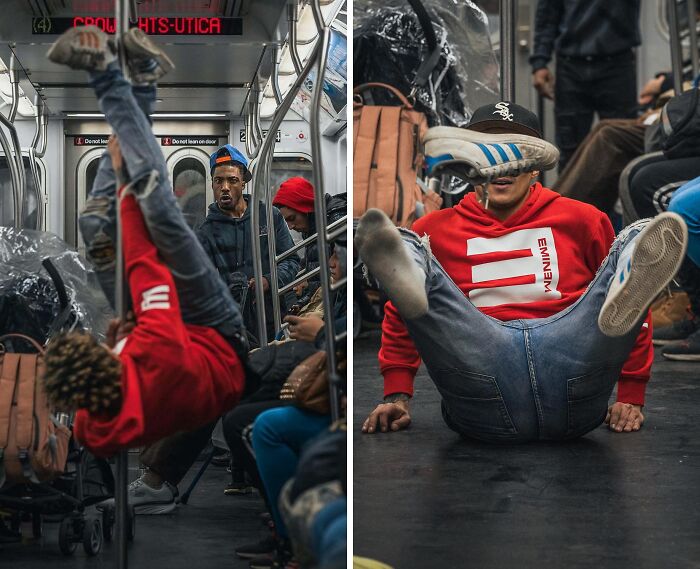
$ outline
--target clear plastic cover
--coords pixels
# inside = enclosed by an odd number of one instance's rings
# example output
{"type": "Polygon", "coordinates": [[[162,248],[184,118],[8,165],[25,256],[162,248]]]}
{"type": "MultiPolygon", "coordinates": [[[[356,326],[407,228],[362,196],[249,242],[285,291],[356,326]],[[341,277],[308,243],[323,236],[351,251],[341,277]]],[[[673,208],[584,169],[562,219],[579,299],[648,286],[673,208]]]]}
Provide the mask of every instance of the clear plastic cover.
{"type": "Polygon", "coordinates": [[[44,259],[50,259],[63,281],[71,310],[64,328],[82,329],[103,339],[109,320],[113,314],[92,270],[79,254],[55,235],[38,231],[0,227],[0,335],[10,333],[20,333],[28,335],[41,343],[49,339],[53,325],[62,310],[57,289],[50,275],[42,265],[44,259]]]}
{"type": "MultiPolygon", "coordinates": [[[[464,126],[476,107],[498,100],[499,94],[499,64],[491,44],[486,14],[470,0],[422,0],[430,16],[438,43],[442,45],[440,58],[427,85],[415,90],[416,108],[426,113],[430,125],[464,126]]],[[[407,95],[412,92],[417,71],[428,50],[422,29],[412,7],[404,0],[356,0],[354,4],[354,86],[373,81],[389,83],[407,95]]],[[[373,90],[374,104],[397,104],[390,95],[373,90]]]]}

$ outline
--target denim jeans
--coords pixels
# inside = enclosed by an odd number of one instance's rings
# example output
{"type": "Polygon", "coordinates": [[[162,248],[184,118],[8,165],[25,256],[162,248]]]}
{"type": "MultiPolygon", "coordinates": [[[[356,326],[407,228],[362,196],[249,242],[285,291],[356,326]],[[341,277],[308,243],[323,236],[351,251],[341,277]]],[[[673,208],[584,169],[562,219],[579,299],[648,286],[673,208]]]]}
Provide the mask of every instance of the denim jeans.
{"type": "MultiPolygon", "coordinates": [[[[186,223],[172,190],[161,149],[152,131],[148,115],[155,100],[155,88],[134,87],[126,80],[115,61],[104,71],[90,73],[90,83],[96,93],[100,108],[119,140],[122,156],[152,240],[161,258],[173,275],[179,299],[184,323],[214,327],[227,338],[240,334],[243,326],[239,309],[193,232],[186,223]],[[155,185],[148,183],[153,171],[157,173],[155,185]]],[[[116,192],[116,180],[109,156],[106,152],[101,159],[95,181],[79,221],[88,257],[93,263],[108,300],[114,305],[116,222],[115,208],[116,192]]]]}
{"type": "Polygon", "coordinates": [[[700,177],[692,180],[681,187],[674,194],[669,205],[669,210],[678,214],[684,219],[688,228],[688,247],[687,254],[696,266],[700,266],[700,177]]]}
{"type": "Polygon", "coordinates": [[[585,293],[570,307],[547,318],[518,320],[504,322],[485,315],[474,306],[452,280],[430,252],[428,242],[407,230],[401,230],[403,239],[412,257],[426,272],[426,288],[430,311],[419,318],[405,320],[408,331],[430,375],[442,397],[443,418],[449,427],[462,435],[491,442],[522,442],[534,440],[554,440],[578,437],[600,425],[606,416],[608,400],[637,337],[642,321],[627,335],[617,338],[606,337],[597,327],[597,318],[603,303],[621,251],[639,232],[644,222],[638,222],[621,233],[585,293]]]}
{"type": "Polygon", "coordinates": [[[267,410],[257,417],[253,430],[253,445],[259,472],[269,500],[277,533],[283,538],[288,537],[286,527],[280,513],[278,503],[282,488],[286,481],[295,475],[301,450],[305,443],[313,438],[330,425],[331,420],[330,416],[305,411],[292,406],[267,410]]]}

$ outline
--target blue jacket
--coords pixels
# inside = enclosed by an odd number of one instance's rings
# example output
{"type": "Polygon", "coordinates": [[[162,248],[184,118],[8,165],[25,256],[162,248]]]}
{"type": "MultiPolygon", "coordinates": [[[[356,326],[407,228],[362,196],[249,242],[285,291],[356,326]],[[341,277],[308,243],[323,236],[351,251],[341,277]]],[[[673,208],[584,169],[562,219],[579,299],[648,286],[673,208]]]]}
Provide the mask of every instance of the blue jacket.
{"type": "MultiPolygon", "coordinates": [[[[253,260],[253,251],[250,235],[251,216],[249,206],[241,218],[233,218],[221,212],[216,203],[212,203],[209,207],[206,219],[196,231],[197,236],[214,265],[227,284],[231,285],[231,273],[242,272],[249,278],[254,277],[253,260]]],[[[274,231],[276,243],[276,250],[278,255],[292,247],[293,241],[286,224],[278,209],[273,207],[274,231]]],[[[268,233],[266,211],[264,204],[259,204],[260,226],[263,274],[270,281],[268,249],[268,233]]],[[[295,254],[278,264],[278,286],[282,287],[291,282],[299,271],[300,261],[295,254]]],[[[245,202],[249,203],[249,196],[244,196],[245,202]]]]}

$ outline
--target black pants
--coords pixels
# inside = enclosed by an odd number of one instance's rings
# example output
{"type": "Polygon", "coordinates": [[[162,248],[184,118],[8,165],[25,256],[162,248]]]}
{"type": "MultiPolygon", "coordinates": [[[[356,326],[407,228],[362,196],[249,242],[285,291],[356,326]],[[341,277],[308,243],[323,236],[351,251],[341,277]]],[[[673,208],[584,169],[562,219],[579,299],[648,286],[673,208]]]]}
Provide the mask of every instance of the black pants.
{"type": "Polygon", "coordinates": [[[558,56],[556,66],[555,99],[556,143],[560,150],[559,172],[562,171],[580,143],[590,131],[595,112],[600,119],[611,118],[632,118],[636,116],[637,104],[636,63],[634,54],[631,50],[617,55],[591,60],[558,56]]]}

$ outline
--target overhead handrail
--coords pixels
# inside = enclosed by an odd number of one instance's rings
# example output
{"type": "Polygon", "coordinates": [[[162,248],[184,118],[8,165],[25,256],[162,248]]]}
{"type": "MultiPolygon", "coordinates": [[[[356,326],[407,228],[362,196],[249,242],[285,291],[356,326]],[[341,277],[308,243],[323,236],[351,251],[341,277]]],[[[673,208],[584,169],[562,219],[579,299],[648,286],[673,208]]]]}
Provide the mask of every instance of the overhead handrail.
{"type": "MultiPolygon", "coordinates": [[[[35,118],[35,131],[33,139],[28,151],[29,155],[29,163],[37,198],[37,227],[33,229],[40,229],[43,227],[44,212],[44,189],[41,183],[41,179],[37,165],[38,154],[37,150],[39,146],[42,136],[43,128],[41,122],[44,106],[43,101],[37,93],[34,102],[36,111],[35,118]]],[[[23,219],[28,212],[23,212],[23,219]]]]}
{"type": "MultiPolygon", "coordinates": [[[[258,200],[262,199],[265,204],[271,202],[268,198],[269,188],[264,186],[263,169],[271,167],[271,153],[275,140],[275,136],[269,136],[264,138],[257,157],[256,166],[253,171],[252,188],[250,204],[251,208],[251,238],[253,250],[254,266],[254,277],[257,282],[261,282],[262,274],[262,263],[261,248],[259,236],[260,228],[258,209],[258,200]]],[[[269,132],[276,132],[293,101],[300,89],[305,78],[314,64],[319,52],[320,42],[317,42],[312,50],[309,58],[282,101],[273,114],[269,128],[269,132]]],[[[266,329],[265,311],[259,308],[256,312],[259,333],[263,333],[266,329]]],[[[258,307],[264,307],[264,295],[261,287],[256,287],[255,294],[258,307]]],[[[278,291],[277,282],[271,282],[270,286],[274,296],[278,291]]],[[[275,258],[270,256],[271,260],[275,258]]],[[[272,240],[268,239],[268,243],[272,240]]]]}
{"type": "Polygon", "coordinates": [[[302,70],[302,65],[297,48],[297,33],[296,24],[298,20],[298,11],[297,0],[292,0],[287,5],[289,36],[288,47],[292,63],[296,74],[299,75],[302,70]]]}
{"type": "Polygon", "coordinates": [[[253,97],[253,109],[254,111],[252,115],[253,123],[252,122],[254,139],[255,146],[259,148],[261,145],[264,137],[260,121],[260,87],[257,76],[256,76],[252,93],[253,97]]]}
{"type": "Polygon", "coordinates": [[[690,47],[690,55],[692,68],[693,78],[697,77],[700,72],[698,48],[698,40],[696,14],[696,0],[686,0],[687,4],[688,20],[690,47]]]}
{"type": "Polygon", "coordinates": [[[19,93],[19,82],[18,73],[16,67],[17,64],[14,52],[11,53],[9,72],[9,77],[11,85],[11,107],[8,116],[9,122],[14,123],[18,109],[20,96],[19,93]]]}
{"type": "Polygon", "coordinates": [[[311,3],[314,18],[319,34],[320,49],[317,58],[316,76],[313,88],[310,117],[310,134],[312,154],[312,169],[314,181],[315,201],[314,213],[317,228],[324,228],[319,231],[317,242],[319,253],[320,277],[324,310],[324,318],[325,340],[330,391],[331,416],[333,421],[340,419],[340,406],[339,395],[341,379],[337,371],[337,359],[335,349],[335,324],[331,302],[331,286],[328,256],[321,253],[327,251],[326,218],[326,205],[322,173],[320,115],[321,99],[330,43],[330,28],[323,18],[319,0],[315,0],[311,3]]]}
{"type": "Polygon", "coordinates": [[[669,33],[674,90],[677,96],[682,92],[682,77],[683,73],[682,52],[678,13],[677,12],[677,4],[676,0],[668,0],[667,2],[669,29],[669,33]]]}
{"type": "Polygon", "coordinates": [[[129,21],[130,25],[137,25],[139,17],[138,14],[138,8],[136,0],[130,0],[129,21]]]}
{"type": "Polygon", "coordinates": [[[281,49],[278,45],[273,48],[273,63],[271,77],[271,85],[276,104],[279,105],[282,101],[282,96],[281,91],[279,85],[279,69],[281,49]]]}

